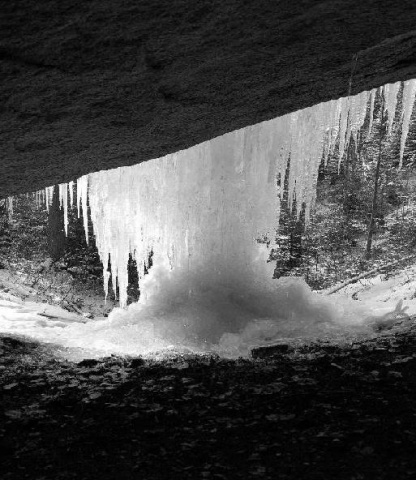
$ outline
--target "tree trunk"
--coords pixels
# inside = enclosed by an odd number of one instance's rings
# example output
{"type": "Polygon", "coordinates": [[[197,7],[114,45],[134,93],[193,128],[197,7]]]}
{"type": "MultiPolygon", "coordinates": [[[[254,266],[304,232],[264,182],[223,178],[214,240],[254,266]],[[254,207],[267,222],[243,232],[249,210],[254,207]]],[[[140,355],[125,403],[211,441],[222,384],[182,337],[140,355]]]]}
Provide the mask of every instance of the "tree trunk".
{"type": "Polygon", "coordinates": [[[345,158],[344,163],[344,174],[343,197],[343,207],[345,219],[345,223],[349,224],[350,210],[350,165],[351,147],[352,141],[350,141],[347,149],[345,158]]]}
{"type": "Polygon", "coordinates": [[[376,168],[375,174],[373,195],[372,204],[369,223],[368,229],[366,249],[365,253],[365,257],[368,261],[371,257],[373,236],[374,232],[375,217],[377,206],[378,192],[382,152],[383,129],[384,117],[384,103],[382,100],[381,110],[380,131],[379,150],[376,168]]]}

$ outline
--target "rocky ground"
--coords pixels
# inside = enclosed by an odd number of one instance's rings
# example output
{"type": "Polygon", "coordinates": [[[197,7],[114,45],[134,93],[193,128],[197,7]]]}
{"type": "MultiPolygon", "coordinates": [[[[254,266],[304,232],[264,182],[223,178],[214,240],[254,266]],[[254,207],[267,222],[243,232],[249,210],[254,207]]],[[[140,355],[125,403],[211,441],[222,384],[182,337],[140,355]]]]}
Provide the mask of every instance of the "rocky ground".
{"type": "MultiPolygon", "coordinates": [[[[199,356],[174,353],[149,359],[113,357],[76,363],[64,359],[62,347],[38,343],[23,337],[0,334],[0,479],[5,480],[48,480],[71,479],[84,480],[177,479],[351,479],[416,479],[416,327],[411,303],[414,295],[413,272],[403,271],[393,290],[387,277],[361,281],[353,287],[358,299],[378,292],[380,302],[403,300],[410,305],[410,317],[389,319],[375,338],[352,339],[344,342],[289,343],[255,350],[251,359],[227,360],[212,356],[199,356]]],[[[0,302],[14,301],[24,309],[42,306],[45,321],[66,315],[67,322],[98,315],[115,303],[104,304],[100,285],[95,288],[73,281],[70,273],[54,269],[34,270],[27,267],[13,271],[3,268],[0,272],[0,302]]]]}
{"type": "Polygon", "coordinates": [[[3,480],[112,479],[270,479],[416,479],[416,328],[412,322],[406,326],[385,331],[376,338],[340,344],[322,342],[295,346],[290,344],[253,351],[253,359],[232,361],[209,356],[175,355],[162,359],[121,358],[116,357],[72,363],[62,359],[59,349],[15,337],[3,336],[0,341],[0,383],[2,391],[2,407],[0,413],[0,476],[3,480]]]}

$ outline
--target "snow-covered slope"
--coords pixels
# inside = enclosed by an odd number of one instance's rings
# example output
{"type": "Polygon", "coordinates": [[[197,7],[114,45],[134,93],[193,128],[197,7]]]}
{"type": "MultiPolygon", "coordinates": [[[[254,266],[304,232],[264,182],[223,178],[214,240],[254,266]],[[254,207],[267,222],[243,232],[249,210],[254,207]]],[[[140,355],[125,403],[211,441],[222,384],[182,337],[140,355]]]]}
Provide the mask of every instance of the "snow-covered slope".
{"type": "Polygon", "coordinates": [[[352,298],[359,302],[364,303],[373,307],[375,315],[392,310],[400,300],[403,300],[403,307],[408,307],[406,313],[410,316],[416,315],[416,265],[412,265],[402,269],[399,273],[393,275],[389,274],[377,274],[376,276],[360,280],[353,284],[346,286],[335,295],[352,298]]]}

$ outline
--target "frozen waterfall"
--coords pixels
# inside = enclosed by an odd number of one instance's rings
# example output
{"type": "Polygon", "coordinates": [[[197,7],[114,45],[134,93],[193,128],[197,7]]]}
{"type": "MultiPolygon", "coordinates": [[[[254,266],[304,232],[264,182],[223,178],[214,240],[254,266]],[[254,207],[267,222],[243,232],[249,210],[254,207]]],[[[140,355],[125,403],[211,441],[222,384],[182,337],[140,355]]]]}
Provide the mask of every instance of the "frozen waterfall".
{"type": "MultiPolygon", "coordinates": [[[[272,249],[279,220],[280,186],[283,182],[290,157],[289,184],[290,204],[295,198],[298,211],[305,205],[307,219],[315,198],[318,169],[322,159],[334,150],[335,138],[339,138],[339,157],[341,161],[351,136],[356,136],[364,123],[369,105],[372,118],[375,94],[375,90],[324,103],[227,134],[180,152],[134,166],[90,174],[78,180],[78,204],[82,201],[86,226],[86,198],[88,194],[97,246],[104,265],[107,292],[108,271],[106,267],[110,256],[113,283],[118,282],[120,294],[120,306],[126,306],[127,262],[130,253],[137,262],[139,279],[143,278],[144,268],[152,251],[156,267],[163,265],[167,271],[176,270],[187,271],[189,279],[204,272],[204,283],[232,285],[238,290],[240,282],[268,284],[272,268],[267,263],[267,253],[259,251],[265,247],[257,242],[260,238],[272,249]]],[[[403,94],[402,135],[400,154],[401,162],[416,90],[416,80],[404,81],[403,94]]],[[[400,83],[380,87],[384,95],[390,133],[394,120],[400,83]]],[[[67,193],[62,194],[64,209],[67,203],[67,193]]],[[[141,289],[144,296],[149,296],[143,285],[141,289]]]]}
{"type": "MultiPolygon", "coordinates": [[[[368,314],[365,308],[338,300],[334,301],[312,293],[303,280],[295,278],[272,279],[274,265],[268,261],[270,249],[274,247],[279,218],[280,200],[289,160],[289,202],[296,200],[298,214],[305,205],[307,219],[315,198],[318,169],[322,159],[333,153],[337,140],[340,162],[351,138],[355,137],[369,116],[369,130],[373,121],[375,90],[354,96],[324,103],[218,137],[185,150],[133,166],[90,174],[77,180],[77,206],[82,205],[86,235],[88,235],[87,196],[89,203],[97,247],[103,263],[106,295],[110,275],[106,268],[110,257],[113,288],[118,284],[121,308],[127,305],[127,266],[129,254],[136,260],[141,294],[139,303],[112,311],[108,320],[98,324],[71,327],[76,345],[117,350],[116,346],[123,344],[123,353],[143,353],[172,345],[245,354],[252,346],[270,343],[281,337],[325,334],[350,329],[366,329],[363,320],[368,314]],[[153,265],[148,275],[143,275],[151,254],[153,265]]],[[[416,80],[404,82],[403,99],[401,158],[402,158],[416,91],[416,80]]],[[[397,84],[383,87],[390,133],[396,111],[399,88],[397,84]]],[[[73,197],[65,184],[60,189],[61,203],[66,212],[73,197]]],[[[51,200],[51,190],[47,189],[44,197],[47,204],[51,200]]]]}

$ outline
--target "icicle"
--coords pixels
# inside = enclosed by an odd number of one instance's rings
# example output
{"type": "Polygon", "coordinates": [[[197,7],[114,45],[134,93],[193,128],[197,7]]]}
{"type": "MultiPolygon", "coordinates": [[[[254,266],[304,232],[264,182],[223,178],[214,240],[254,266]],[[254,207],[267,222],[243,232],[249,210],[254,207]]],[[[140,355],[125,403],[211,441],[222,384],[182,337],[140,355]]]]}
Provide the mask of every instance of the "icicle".
{"type": "Polygon", "coordinates": [[[388,121],[388,127],[387,131],[389,136],[391,133],[392,127],[395,116],[397,103],[397,99],[398,93],[400,89],[400,82],[392,84],[387,84],[384,86],[385,106],[385,110],[387,111],[388,121]]]}
{"type": "Polygon", "coordinates": [[[7,203],[8,217],[10,221],[13,217],[14,211],[14,203],[12,195],[7,198],[7,203]]]}
{"type": "Polygon", "coordinates": [[[50,186],[45,188],[45,201],[47,210],[49,213],[49,208],[52,202],[54,190],[54,186],[50,186]]]}
{"type": "Polygon", "coordinates": [[[64,222],[65,234],[68,235],[68,185],[65,183],[59,185],[59,196],[60,206],[64,211],[64,222]]]}
{"type": "Polygon", "coordinates": [[[80,218],[80,214],[81,198],[81,179],[84,177],[81,177],[77,179],[77,214],[78,218],[80,218]]]}
{"type": "Polygon", "coordinates": [[[45,188],[45,204],[47,212],[49,212],[49,193],[48,188],[49,187],[45,188]]]}
{"type": "Polygon", "coordinates": [[[351,98],[348,107],[349,109],[348,114],[346,136],[346,140],[344,152],[348,147],[351,137],[354,139],[355,143],[357,143],[357,138],[358,134],[364,123],[366,115],[367,108],[369,100],[370,92],[365,91],[351,98]]]}
{"type": "Polygon", "coordinates": [[[339,104],[340,117],[339,122],[340,126],[339,131],[339,151],[338,172],[346,149],[346,143],[349,139],[346,138],[347,126],[348,126],[349,106],[349,98],[342,98],[338,100],[339,104]]]}
{"type": "Polygon", "coordinates": [[[70,202],[71,208],[74,204],[74,182],[72,181],[70,181],[68,185],[70,197],[70,202]]]}
{"type": "Polygon", "coordinates": [[[372,89],[370,92],[370,97],[369,122],[369,126],[367,136],[367,138],[369,138],[371,134],[372,130],[374,115],[374,107],[376,92],[377,91],[376,89],[372,89]]]}
{"type": "Polygon", "coordinates": [[[333,155],[339,130],[340,105],[338,101],[329,101],[330,116],[328,124],[324,133],[323,146],[323,157],[326,166],[328,160],[331,155],[333,155]]]}
{"type": "Polygon", "coordinates": [[[77,204],[78,218],[80,218],[80,208],[82,204],[82,210],[84,229],[87,244],[89,243],[88,220],[88,213],[87,206],[88,198],[87,200],[88,194],[88,175],[84,175],[84,176],[77,179],[77,204]]]}
{"type": "Polygon", "coordinates": [[[108,291],[110,274],[109,273],[107,270],[107,269],[106,265],[103,269],[103,281],[104,285],[105,301],[106,303],[108,296],[108,291]]]}
{"type": "Polygon", "coordinates": [[[367,111],[367,107],[370,100],[370,96],[371,92],[365,91],[357,95],[358,99],[352,122],[352,131],[354,135],[355,139],[357,139],[357,134],[362,128],[364,124],[366,116],[367,111]]]}
{"type": "Polygon", "coordinates": [[[409,129],[410,120],[413,109],[415,99],[416,89],[416,80],[412,79],[405,82],[404,81],[403,98],[402,128],[400,146],[400,153],[399,168],[402,168],[403,157],[405,145],[409,129]]]}

